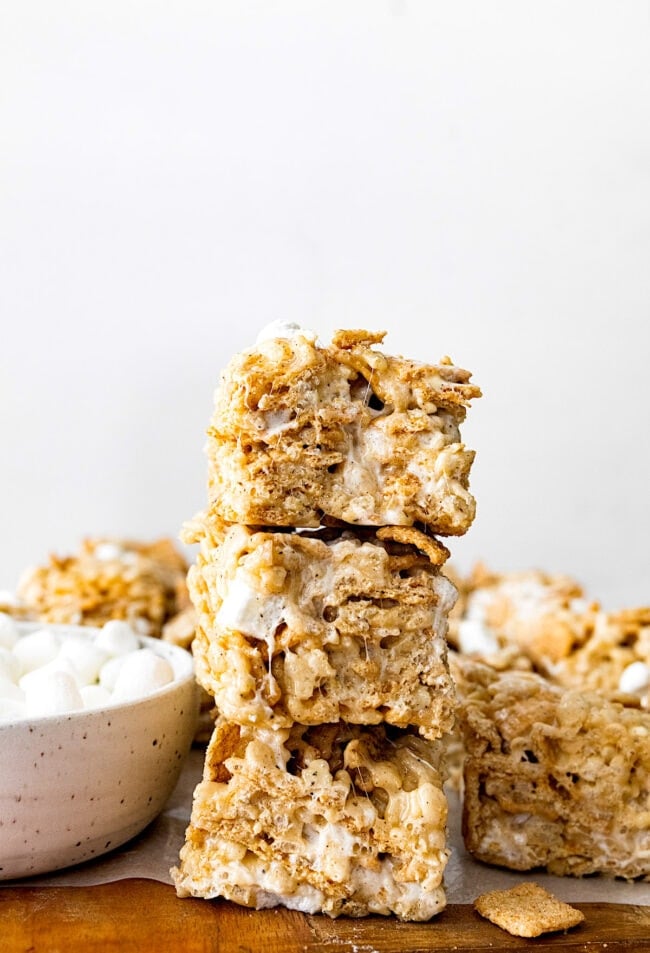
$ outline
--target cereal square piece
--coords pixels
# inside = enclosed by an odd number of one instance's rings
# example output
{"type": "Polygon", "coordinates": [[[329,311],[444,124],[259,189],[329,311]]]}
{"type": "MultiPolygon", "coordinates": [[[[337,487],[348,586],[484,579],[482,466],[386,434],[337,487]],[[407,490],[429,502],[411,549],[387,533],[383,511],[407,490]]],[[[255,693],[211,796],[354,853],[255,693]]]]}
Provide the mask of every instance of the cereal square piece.
{"type": "Polygon", "coordinates": [[[309,913],[323,912],[333,917],[340,915],[394,914],[405,920],[428,920],[445,908],[443,876],[448,857],[446,842],[447,804],[438,767],[440,744],[382,726],[362,727],[342,723],[310,727],[297,725],[275,731],[241,727],[219,720],[207,751],[203,779],[195,789],[191,819],[178,866],[171,871],[179,896],[222,897],[255,909],[281,906],[309,913]]]}
{"type": "Polygon", "coordinates": [[[343,720],[359,724],[388,723],[399,727],[416,726],[424,737],[435,738],[452,729],[456,694],[448,668],[446,638],[447,615],[457,592],[439,570],[448,553],[440,543],[411,527],[345,530],[335,528],[301,532],[263,531],[237,524],[226,526],[206,518],[197,520],[186,538],[200,542],[200,551],[187,579],[198,619],[193,649],[199,681],[229,721],[263,727],[285,727],[295,722],[312,725],[343,720]]]}
{"type": "Polygon", "coordinates": [[[463,831],[466,849],[479,860],[517,870],[545,867],[552,874],[577,876],[598,873],[630,879],[650,876],[650,711],[623,705],[598,694],[564,689],[535,674],[509,671],[501,672],[459,657],[452,664],[459,695],[459,721],[466,753],[464,770],[463,831]]]}
{"type": "Polygon", "coordinates": [[[560,900],[538,884],[531,882],[526,882],[509,889],[490,891],[478,897],[474,905],[476,910],[484,917],[514,936],[533,938],[545,933],[569,929],[584,921],[584,914],[579,910],[560,900]]]}
{"type": "Polygon", "coordinates": [[[385,334],[362,331],[338,331],[329,346],[319,346],[308,332],[267,339],[233,358],[223,372],[208,433],[209,496],[213,509],[229,522],[271,526],[316,527],[329,519],[364,525],[425,525],[432,534],[461,535],[470,527],[476,504],[467,487],[474,453],[462,444],[459,429],[470,401],[481,393],[470,381],[470,373],[453,365],[447,357],[434,366],[384,354],[373,347],[381,343],[385,334]]]}

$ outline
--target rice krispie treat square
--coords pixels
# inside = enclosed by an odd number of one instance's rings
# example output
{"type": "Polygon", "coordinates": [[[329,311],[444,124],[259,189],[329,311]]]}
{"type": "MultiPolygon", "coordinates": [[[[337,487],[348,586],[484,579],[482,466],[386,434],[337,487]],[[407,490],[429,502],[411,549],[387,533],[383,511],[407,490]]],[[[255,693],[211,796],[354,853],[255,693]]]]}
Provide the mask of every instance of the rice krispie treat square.
{"type": "Polygon", "coordinates": [[[250,907],[262,908],[280,905],[308,913],[355,916],[392,913],[405,920],[427,920],[445,908],[443,875],[448,856],[446,841],[447,804],[438,765],[440,745],[403,732],[390,732],[382,726],[360,727],[342,723],[307,728],[299,725],[275,731],[240,727],[219,721],[206,755],[203,779],[195,789],[192,814],[178,866],[171,871],[179,896],[222,897],[250,907]]]}
{"type": "Polygon", "coordinates": [[[546,867],[552,874],[577,876],[599,872],[631,879],[650,876],[650,713],[639,708],[623,706],[598,694],[563,689],[532,673],[500,671],[456,656],[452,665],[459,689],[459,720],[465,746],[463,832],[466,847],[478,860],[519,870],[546,867]]]}
{"type": "Polygon", "coordinates": [[[19,581],[17,594],[26,611],[32,618],[51,623],[91,625],[101,625],[112,619],[125,619],[140,633],[157,637],[161,635],[165,623],[189,604],[186,582],[187,563],[169,539],[160,539],[151,543],[129,540],[98,537],[83,540],[77,554],[63,557],[52,555],[47,564],[26,570],[19,581]]]}
{"type": "Polygon", "coordinates": [[[290,336],[269,338],[231,359],[222,376],[208,433],[209,495],[212,508],[226,521],[251,525],[315,527],[331,519],[357,525],[425,525],[432,534],[457,535],[465,533],[474,518],[475,502],[468,489],[473,453],[462,444],[459,429],[471,400],[481,395],[479,388],[470,383],[470,374],[445,359],[434,366],[384,354],[373,347],[383,341],[384,332],[337,331],[330,346],[318,346],[312,333],[298,331],[290,336]]]}
{"type": "Polygon", "coordinates": [[[542,670],[566,655],[585,638],[585,632],[598,605],[587,601],[582,587],[571,577],[534,570],[494,574],[479,564],[468,578],[460,582],[462,613],[454,622],[453,642],[463,653],[498,657],[498,653],[506,648],[511,656],[515,648],[542,670]]]}
{"type": "Polygon", "coordinates": [[[607,613],[596,602],[588,600],[579,584],[567,576],[530,571],[495,574],[478,567],[468,581],[460,581],[462,615],[451,620],[451,643],[465,654],[475,655],[497,668],[533,668],[553,682],[568,688],[593,690],[624,701],[650,709],[650,606],[607,613]]]}
{"type": "Polygon", "coordinates": [[[547,667],[549,676],[555,683],[572,688],[583,688],[602,693],[631,705],[637,704],[650,711],[650,607],[610,612],[599,611],[594,613],[584,640],[568,654],[547,667]]]}
{"type": "Polygon", "coordinates": [[[296,722],[310,725],[343,720],[359,724],[388,723],[399,727],[415,726],[427,738],[439,737],[453,725],[455,694],[447,663],[446,620],[457,591],[439,571],[448,551],[437,541],[412,528],[398,527],[349,531],[334,528],[296,533],[258,530],[237,524],[228,526],[203,517],[187,528],[186,537],[201,543],[196,563],[189,572],[188,583],[196,611],[196,636],[193,646],[198,680],[213,697],[220,712],[230,721],[262,727],[284,727],[296,722]]]}

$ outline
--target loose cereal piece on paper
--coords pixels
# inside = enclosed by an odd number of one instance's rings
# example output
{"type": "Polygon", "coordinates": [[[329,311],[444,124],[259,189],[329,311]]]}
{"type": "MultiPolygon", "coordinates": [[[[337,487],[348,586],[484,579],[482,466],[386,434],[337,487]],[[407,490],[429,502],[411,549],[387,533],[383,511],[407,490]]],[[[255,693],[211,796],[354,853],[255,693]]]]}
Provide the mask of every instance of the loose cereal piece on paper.
{"type": "Polygon", "coordinates": [[[526,882],[509,889],[491,891],[481,895],[476,900],[474,906],[478,913],[512,935],[531,938],[539,936],[544,933],[570,929],[584,921],[584,914],[579,910],[560,900],[538,884],[531,882],[526,882]]]}

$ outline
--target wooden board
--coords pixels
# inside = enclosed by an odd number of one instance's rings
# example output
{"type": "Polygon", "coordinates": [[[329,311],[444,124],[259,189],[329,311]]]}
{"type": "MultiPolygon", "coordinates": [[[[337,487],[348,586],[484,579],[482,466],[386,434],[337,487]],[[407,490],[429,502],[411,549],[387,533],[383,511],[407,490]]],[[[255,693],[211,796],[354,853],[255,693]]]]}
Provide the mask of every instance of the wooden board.
{"type": "Polygon", "coordinates": [[[451,904],[439,917],[427,924],[403,924],[391,918],[373,917],[358,920],[308,916],[286,910],[250,911],[224,901],[178,899],[172,886],[153,881],[132,879],[90,887],[0,887],[0,950],[4,953],[88,953],[93,950],[126,953],[279,953],[424,953],[428,951],[468,951],[486,953],[501,950],[564,950],[570,953],[637,953],[650,950],[650,907],[618,904],[577,903],[587,921],[573,931],[527,940],[514,938],[477,915],[469,904],[451,904]]]}

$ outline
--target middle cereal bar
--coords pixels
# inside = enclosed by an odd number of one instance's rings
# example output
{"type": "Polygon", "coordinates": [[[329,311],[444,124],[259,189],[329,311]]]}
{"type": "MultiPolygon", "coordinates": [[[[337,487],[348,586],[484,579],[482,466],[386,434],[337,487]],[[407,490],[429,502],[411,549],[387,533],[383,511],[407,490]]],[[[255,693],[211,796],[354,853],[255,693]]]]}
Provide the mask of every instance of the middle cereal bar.
{"type": "Polygon", "coordinates": [[[291,532],[227,524],[203,515],[187,527],[186,541],[200,543],[199,555],[187,579],[198,617],[194,649],[198,681],[212,695],[221,714],[235,724],[275,728],[346,721],[355,724],[387,723],[401,728],[412,726],[427,739],[437,739],[452,729],[455,704],[454,685],[448,669],[446,642],[447,618],[456,598],[456,589],[440,571],[449,553],[440,542],[411,527],[337,529],[291,532]]]}

